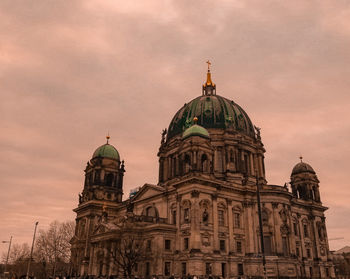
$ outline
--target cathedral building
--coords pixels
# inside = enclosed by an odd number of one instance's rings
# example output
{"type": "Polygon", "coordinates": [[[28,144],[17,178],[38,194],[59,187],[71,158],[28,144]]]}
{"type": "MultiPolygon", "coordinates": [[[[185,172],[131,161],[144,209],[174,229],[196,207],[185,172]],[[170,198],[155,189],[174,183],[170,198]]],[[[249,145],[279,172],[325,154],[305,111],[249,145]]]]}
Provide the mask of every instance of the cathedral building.
{"type": "Polygon", "coordinates": [[[72,265],[76,275],[132,275],[144,278],[154,275],[164,278],[196,275],[200,277],[217,276],[225,278],[262,278],[264,271],[261,243],[263,243],[266,266],[266,273],[269,278],[334,278],[334,268],[329,250],[324,213],[328,208],[322,205],[318,178],[313,168],[302,160],[291,170],[290,183],[281,186],[268,184],[265,178],[264,156],[265,150],[258,127],[254,126],[247,113],[235,102],[217,94],[215,85],[212,81],[210,69],[208,68],[207,79],[202,88],[202,94],[179,109],[168,127],[163,132],[158,154],[159,160],[159,180],[157,185],[146,184],[132,193],[128,199],[123,200],[123,179],[125,168],[117,149],[108,142],[96,149],[86,167],[83,191],[79,196],[79,205],[74,210],[77,214],[75,235],[72,240],[72,265]],[[133,235],[138,242],[121,248],[123,241],[133,235]],[[259,187],[261,199],[261,215],[258,214],[257,187],[259,187]],[[259,215],[261,220],[262,236],[259,227],[259,215]],[[125,261],[130,264],[125,271],[125,261]]]}

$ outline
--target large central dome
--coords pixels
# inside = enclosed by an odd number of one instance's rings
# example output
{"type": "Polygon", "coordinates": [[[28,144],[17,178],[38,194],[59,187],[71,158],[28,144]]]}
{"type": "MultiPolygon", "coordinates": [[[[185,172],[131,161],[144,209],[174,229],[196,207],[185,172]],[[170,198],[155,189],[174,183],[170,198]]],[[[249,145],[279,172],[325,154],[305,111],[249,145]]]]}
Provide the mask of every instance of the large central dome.
{"type": "Polygon", "coordinates": [[[192,125],[194,117],[198,117],[198,124],[203,127],[206,128],[232,129],[251,137],[255,138],[255,132],[253,124],[247,114],[239,105],[232,101],[216,94],[216,86],[213,82],[212,84],[210,71],[208,69],[207,81],[203,86],[203,95],[196,98],[186,104],[176,113],[171,122],[168,129],[168,134],[167,136],[168,140],[175,136],[184,133],[182,132],[192,125]]]}

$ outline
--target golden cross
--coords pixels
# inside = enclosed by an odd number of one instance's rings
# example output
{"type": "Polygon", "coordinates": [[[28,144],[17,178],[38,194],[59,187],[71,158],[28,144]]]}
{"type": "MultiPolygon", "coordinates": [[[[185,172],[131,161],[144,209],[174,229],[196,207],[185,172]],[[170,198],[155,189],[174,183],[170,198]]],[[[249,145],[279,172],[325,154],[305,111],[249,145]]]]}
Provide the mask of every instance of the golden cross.
{"type": "Polygon", "coordinates": [[[209,60],[206,62],[208,65],[208,71],[210,71],[210,67],[211,63],[209,60]]]}

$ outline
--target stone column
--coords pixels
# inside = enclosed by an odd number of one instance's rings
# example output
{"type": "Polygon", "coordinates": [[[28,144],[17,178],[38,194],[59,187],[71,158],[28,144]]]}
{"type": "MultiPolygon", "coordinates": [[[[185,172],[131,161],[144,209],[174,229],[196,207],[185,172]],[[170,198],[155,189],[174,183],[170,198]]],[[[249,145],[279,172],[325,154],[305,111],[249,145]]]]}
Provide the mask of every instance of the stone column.
{"type": "Polygon", "coordinates": [[[212,194],[212,209],[213,215],[212,213],[213,221],[213,249],[215,250],[219,250],[218,233],[218,218],[217,201],[217,194],[212,194]]]}
{"type": "Polygon", "coordinates": [[[280,227],[279,223],[280,224],[278,216],[278,204],[277,202],[273,202],[272,205],[272,214],[274,230],[273,240],[275,245],[272,246],[275,247],[275,251],[272,252],[278,253],[282,253],[282,241],[280,227]]]}
{"type": "Polygon", "coordinates": [[[250,151],[249,153],[250,165],[250,175],[255,176],[254,164],[254,160],[253,155],[250,151]]]}
{"type": "Polygon", "coordinates": [[[181,250],[181,239],[180,235],[181,221],[181,205],[180,207],[182,197],[180,196],[182,195],[177,195],[176,200],[176,206],[177,204],[176,211],[176,228],[177,226],[176,235],[176,247],[175,249],[179,251],[181,250]]]}
{"type": "Polygon", "coordinates": [[[243,202],[243,203],[245,223],[244,225],[245,231],[245,248],[245,253],[256,253],[258,252],[257,248],[255,244],[255,233],[256,235],[255,228],[255,219],[256,217],[254,213],[254,208],[253,203],[249,201],[248,201],[243,202]]]}
{"type": "Polygon", "coordinates": [[[232,252],[234,251],[234,247],[233,230],[233,221],[232,204],[232,200],[227,199],[228,211],[228,219],[229,237],[229,243],[228,241],[229,246],[228,253],[232,252]]]}
{"type": "Polygon", "coordinates": [[[200,211],[198,199],[199,195],[199,191],[195,190],[193,190],[191,194],[192,200],[192,204],[191,208],[192,213],[190,217],[191,217],[191,233],[190,240],[191,238],[190,244],[190,248],[193,249],[200,249],[201,245],[200,226],[200,211]]]}

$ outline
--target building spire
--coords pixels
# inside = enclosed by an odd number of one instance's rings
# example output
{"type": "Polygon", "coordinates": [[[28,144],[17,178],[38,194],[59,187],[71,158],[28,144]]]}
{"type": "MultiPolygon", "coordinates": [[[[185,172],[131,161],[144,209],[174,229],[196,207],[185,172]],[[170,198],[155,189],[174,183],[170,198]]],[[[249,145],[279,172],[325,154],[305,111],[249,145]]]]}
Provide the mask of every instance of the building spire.
{"type": "Polygon", "coordinates": [[[108,133],[106,137],[107,141],[107,144],[109,144],[109,138],[110,140],[109,132],[108,130],[108,133]]]}
{"type": "Polygon", "coordinates": [[[301,162],[304,162],[302,161],[303,157],[300,155],[299,159],[300,159],[301,162]]]}
{"type": "Polygon", "coordinates": [[[206,63],[208,64],[207,77],[206,83],[203,86],[203,95],[215,95],[216,93],[216,86],[212,81],[211,76],[210,65],[211,67],[211,62],[208,60],[206,63]]]}

